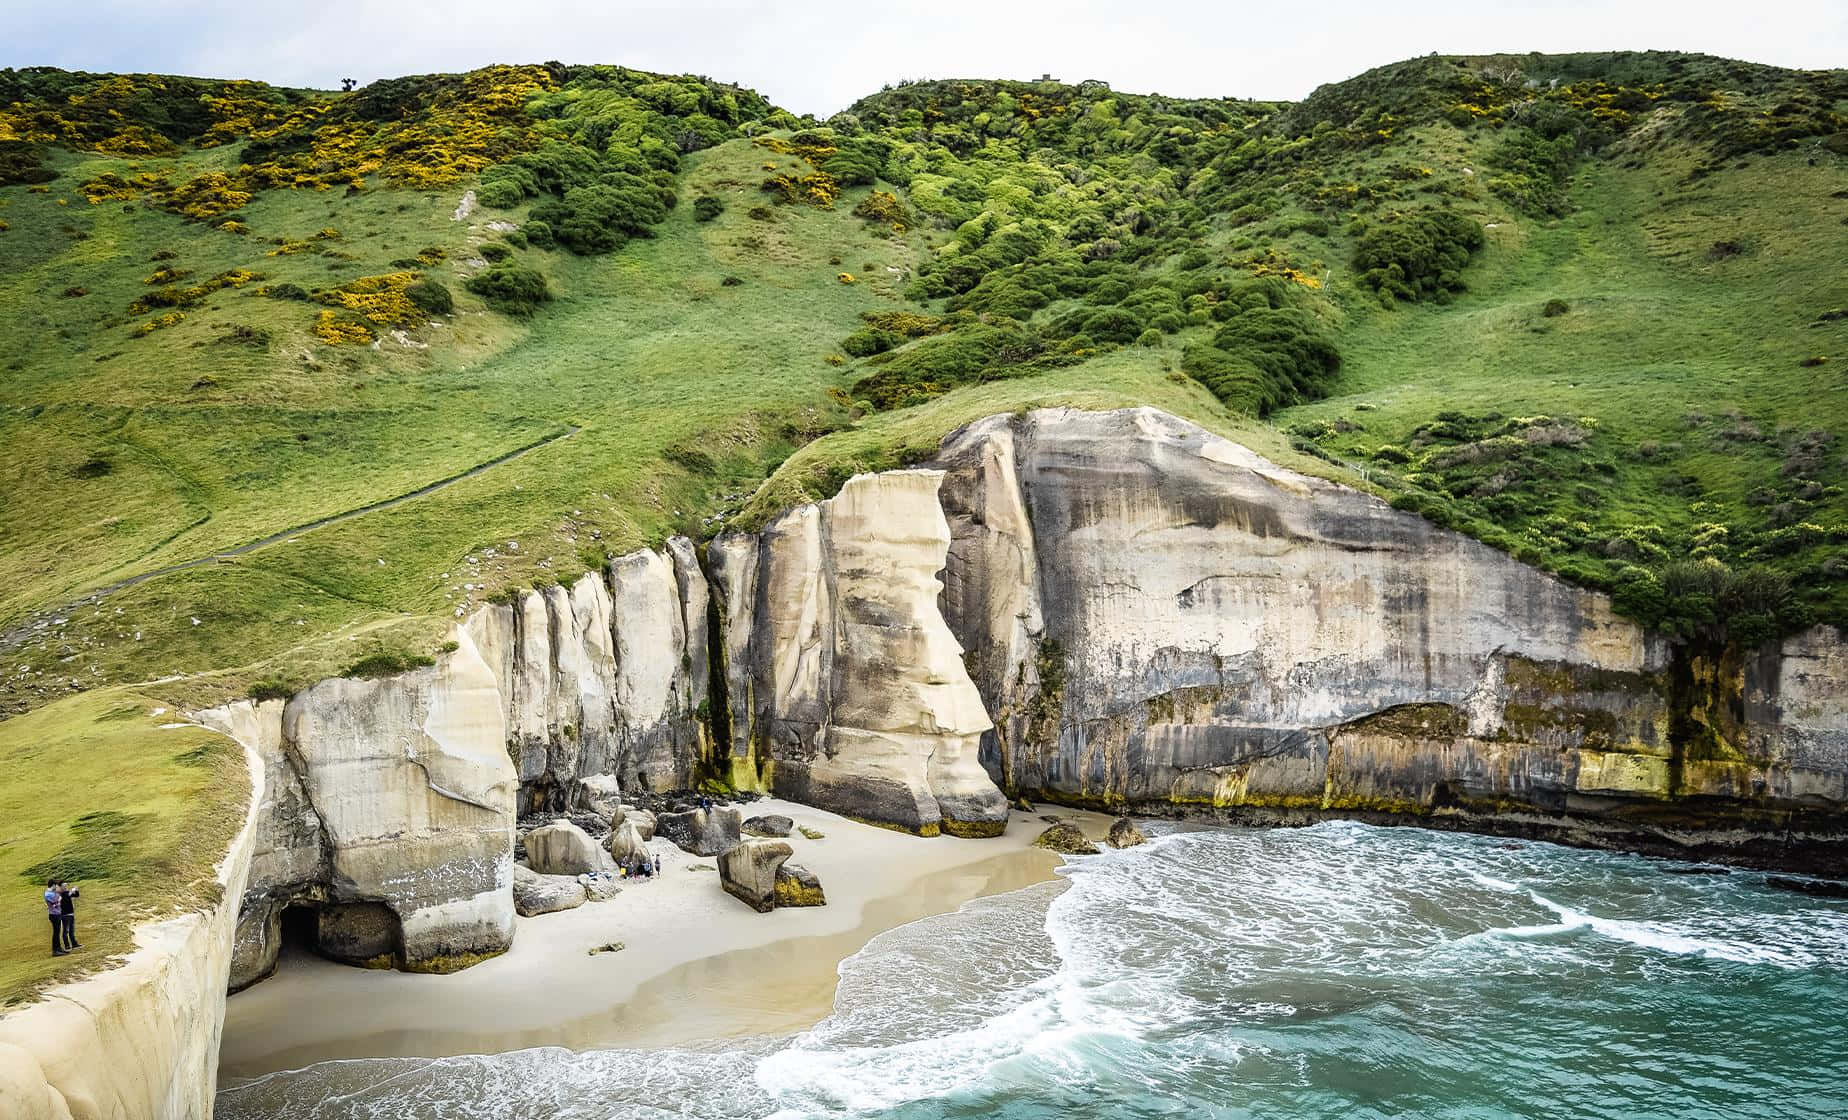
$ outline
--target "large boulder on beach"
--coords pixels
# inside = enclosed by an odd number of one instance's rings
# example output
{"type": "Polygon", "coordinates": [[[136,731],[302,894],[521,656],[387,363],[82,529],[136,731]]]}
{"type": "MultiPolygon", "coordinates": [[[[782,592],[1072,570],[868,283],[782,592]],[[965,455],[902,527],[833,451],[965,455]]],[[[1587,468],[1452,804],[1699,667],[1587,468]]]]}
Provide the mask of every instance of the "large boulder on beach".
{"type": "Polygon", "coordinates": [[[649,858],[644,841],[634,822],[625,819],[619,828],[612,830],[606,842],[606,849],[611,857],[619,867],[626,867],[649,858]]]}
{"type": "Polygon", "coordinates": [[[561,818],[531,831],[525,838],[527,861],[532,870],[543,875],[575,876],[596,871],[600,865],[597,844],[589,834],[572,822],[561,818]]]}
{"type": "Polygon", "coordinates": [[[1110,827],[1106,840],[1111,848],[1120,849],[1137,846],[1147,843],[1147,838],[1133,821],[1127,818],[1118,818],[1110,827]]]}
{"type": "Polygon", "coordinates": [[[1034,846],[1065,854],[1080,855],[1097,854],[1099,850],[1083,834],[1076,826],[1068,822],[1058,822],[1045,829],[1034,842],[1034,846]]]}
{"type": "Polygon", "coordinates": [[[742,838],[740,812],[734,807],[716,807],[712,809],[698,809],[660,814],[657,818],[657,833],[685,851],[698,856],[717,856],[738,845],[742,838]]]}
{"type": "Polygon", "coordinates": [[[800,866],[785,863],[777,869],[774,885],[775,906],[780,907],[801,907],[826,905],[826,899],[819,878],[812,872],[800,866]]]}
{"type": "Polygon", "coordinates": [[[789,837],[794,828],[794,822],[789,816],[771,814],[754,816],[744,821],[742,827],[744,834],[757,837],[784,838],[789,837]]]}
{"type": "Polygon", "coordinates": [[[515,865],[513,875],[513,896],[516,913],[527,917],[578,907],[587,900],[587,890],[583,883],[571,876],[542,874],[522,865],[515,865]]]}
{"type": "Polygon", "coordinates": [[[749,840],[736,844],[717,858],[722,885],[725,891],[761,912],[769,912],[777,906],[777,877],[780,869],[794,851],[787,843],[771,840],[749,840]]]}
{"type": "Polygon", "coordinates": [[[651,839],[657,834],[657,819],[654,812],[625,805],[621,823],[632,824],[644,841],[651,839]]]}

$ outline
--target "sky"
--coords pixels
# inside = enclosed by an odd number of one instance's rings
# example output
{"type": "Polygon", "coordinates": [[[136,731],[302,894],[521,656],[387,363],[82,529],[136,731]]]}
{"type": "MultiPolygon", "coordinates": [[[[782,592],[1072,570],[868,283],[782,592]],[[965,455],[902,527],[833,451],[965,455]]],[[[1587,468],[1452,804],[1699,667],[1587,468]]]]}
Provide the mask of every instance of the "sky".
{"type": "Polygon", "coordinates": [[[231,0],[0,0],[0,68],[35,65],[257,79],[290,86],[337,87],[341,80],[463,70],[493,62],[611,63],[674,73],[695,73],[755,88],[784,108],[825,117],[884,85],[906,79],[964,77],[1102,79],[1118,90],[1290,100],[1377,65],[1421,54],[1646,49],[1696,51],[1794,67],[1848,67],[1848,0],[1596,0],[1428,2],[1413,0],[1118,0],[1047,3],[1006,0],[806,0],[800,3],[631,2],[565,3],[554,0],[231,0]]]}

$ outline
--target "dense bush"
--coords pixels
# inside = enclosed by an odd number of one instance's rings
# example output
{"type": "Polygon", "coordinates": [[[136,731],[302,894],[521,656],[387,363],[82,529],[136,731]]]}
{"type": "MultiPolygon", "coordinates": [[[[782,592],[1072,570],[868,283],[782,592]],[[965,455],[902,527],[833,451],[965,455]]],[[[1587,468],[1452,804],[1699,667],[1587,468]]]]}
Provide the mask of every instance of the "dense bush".
{"type": "Polygon", "coordinates": [[[507,260],[513,255],[510,247],[504,244],[490,242],[480,246],[479,250],[481,257],[491,263],[499,263],[507,260]]]}
{"type": "Polygon", "coordinates": [[[721,200],[712,196],[702,196],[695,199],[693,205],[693,213],[696,221],[707,222],[716,218],[724,211],[724,206],[721,200]]]}
{"type": "Polygon", "coordinates": [[[521,316],[530,315],[544,302],[552,298],[544,275],[534,270],[516,265],[496,265],[466,280],[466,287],[481,298],[492,308],[507,314],[521,316]]]}
{"type": "Polygon", "coordinates": [[[406,287],[405,297],[428,315],[448,315],[453,311],[454,305],[452,293],[442,282],[427,276],[406,287]]]}
{"type": "Polygon", "coordinates": [[[1209,345],[1197,342],[1184,349],[1182,368],[1230,407],[1260,415],[1286,404],[1316,399],[1326,394],[1342,362],[1331,333],[1309,310],[1291,304],[1293,298],[1280,281],[1258,281],[1234,291],[1214,305],[1213,314],[1224,319],[1209,345]]]}
{"type": "Polygon", "coordinates": [[[549,223],[543,220],[529,219],[521,228],[531,246],[542,249],[552,249],[556,244],[556,238],[549,223]]]}
{"type": "Polygon", "coordinates": [[[853,385],[853,397],[867,400],[882,410],[916,403],[963,385],[1015,374],[1019,367],[1045,353],[1046,345],[1032,329],[1007,320],[990,323],[970,323],[951,333],[925,339],[914,347],[883,357],[879,369],[853,385]]]}
{"type": "Polygon", "coordinates": [[[585,255],[615,251],[633,237],[649,236],[649,227],[665,219],[667,210],[658,188],[647,180],[625,173],[614,173],[592,186],[570,188],[561,199],[546,200],[532,207],[532,217],[546,225],[557,242],[573,252],[585,255]]]}
{"type": "Polygon", "coordinates": [[[1400,215],[1372,225],[1363,232],[1354,250],[1352,262],[1363,284],[1377,290],[1383,298],[1415,301],[1430,298],[1442,299],[1466,286],[1461,275],[1471,256],[1485,244],[1485,233],[1479,221],[1447,209],[1429,209],[1400,215]]]}
{"type": "Polygon", "coordinates": [[[902,337],[892,332],[869,326],[852,333],[840,342],[840,349],[852,357],[866,357],[893,349],[904,341],[902,337]]]}

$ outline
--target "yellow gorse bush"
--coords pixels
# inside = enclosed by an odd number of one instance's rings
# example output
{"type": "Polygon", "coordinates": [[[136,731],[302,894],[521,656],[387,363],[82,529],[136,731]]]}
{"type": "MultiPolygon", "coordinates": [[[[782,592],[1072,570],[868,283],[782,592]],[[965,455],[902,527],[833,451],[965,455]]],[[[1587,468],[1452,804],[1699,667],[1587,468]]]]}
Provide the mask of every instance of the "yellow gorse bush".
{"type": "Polygon", "coordinates": [[[329,309],[319,312],[311,332],[323,342],[332,345],[370,344],[377,336],[362,322],[341,316],[329,309]]]}
{"type": "Polygon", "coordinates": [[[419,273],[403,271],[359,278],[335,288],[316,292],[313,297],[316,301],[357,315],[376,326],[390,328],[415,327],[427,321],[427,315],[405,293],[419,278],[419,273]]]}

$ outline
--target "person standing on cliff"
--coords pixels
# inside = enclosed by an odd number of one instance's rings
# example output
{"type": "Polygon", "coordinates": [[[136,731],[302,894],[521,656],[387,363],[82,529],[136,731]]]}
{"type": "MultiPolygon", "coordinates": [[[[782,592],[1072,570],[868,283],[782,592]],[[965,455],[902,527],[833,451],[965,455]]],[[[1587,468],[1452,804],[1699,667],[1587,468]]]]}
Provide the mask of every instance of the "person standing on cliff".
{"type": "Polygon", "coordinates": [[[47,881],[44,899],[48,909],[48,916],[51,928],[51,947],[53,957],[67,955],[68,950],[61,948],[62,920],[62,902],[55,878],[47,881]]]}
{"type": "Polygon", "coordinates": [[[81,891],[69,886],[68,882],[60,879],[57,888],[60,896],[63,945],[66,951],[82,948],[81,944],[76,942],[74,934],[75,918],[75,903],[81,891]]]}

